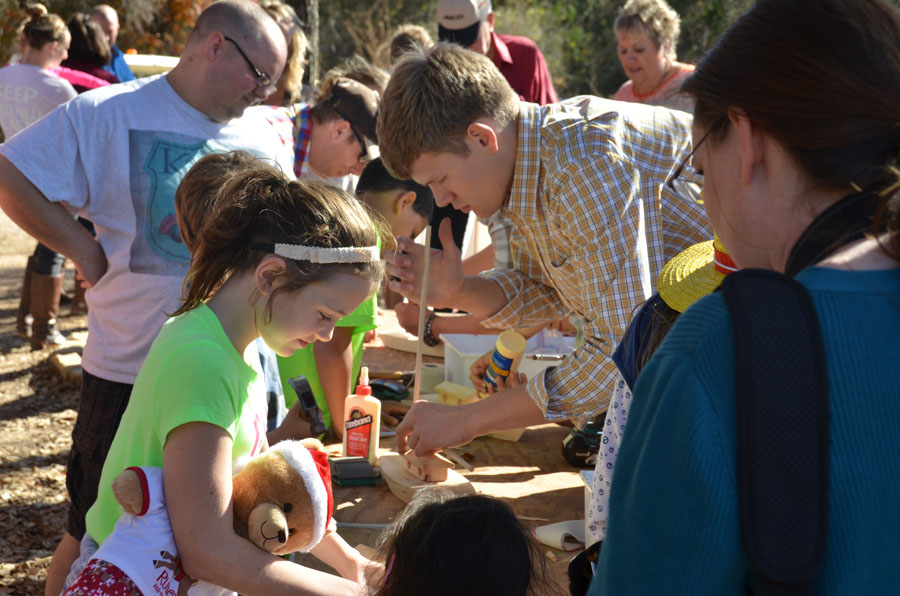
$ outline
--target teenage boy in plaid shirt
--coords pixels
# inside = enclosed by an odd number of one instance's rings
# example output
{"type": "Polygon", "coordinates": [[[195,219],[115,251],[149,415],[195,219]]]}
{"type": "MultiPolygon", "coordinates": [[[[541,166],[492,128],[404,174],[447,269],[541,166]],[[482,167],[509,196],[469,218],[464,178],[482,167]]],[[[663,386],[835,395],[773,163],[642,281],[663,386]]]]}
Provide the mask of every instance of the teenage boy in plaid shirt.
{"type": "MultiPolygon", "coordinates": [[[[511,220],[521,241],[514,244],[516,270],[492,270],[479,276],[464,277],[448,224],[438,231],[445,251],[432,254],[427,303],[433,307],[453,306],[487,318],[483,324],[493,327],[526,327],[574,313],[583,320],[584,343],[560,364],[518,386],[506,387],[488,398],[462,407],[423,402],[413,406],[397,429],[399,450],[409,447],[420,455],[436,449],[463,444],[486,433],[569,418],[582,422],[606,410],[616,369],[611,356],[633,310],[655,292],[654,283],[663,264],[684,249],[711,236],[701,204],[676,192],[666,181],[691,150],[691,121],[688,115],[660,108],[615,102],[587,96],[545,106],[521,102],[488,58],[441,42],[427,52],[407,55],[394,69],[381,103],[377,130],[383,161],[395,176],[431,186],[437,205],[449,205],[487,218],[499,211],[511,220]]],[[[424,249],[401,237],[397,254],[387,256],[392,289],[418,302],[424,249]]],[[[473,381],[483,390],[484,357],[473,366],[473,381]]]]}

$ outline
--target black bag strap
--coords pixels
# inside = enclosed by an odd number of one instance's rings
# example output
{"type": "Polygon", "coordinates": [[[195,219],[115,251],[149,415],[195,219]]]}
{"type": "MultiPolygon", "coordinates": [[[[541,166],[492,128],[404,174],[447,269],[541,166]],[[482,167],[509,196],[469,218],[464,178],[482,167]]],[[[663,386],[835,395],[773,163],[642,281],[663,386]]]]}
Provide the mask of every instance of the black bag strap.
{"type": "Polygon", "coordinates": [[[743,270],[725,277],[721,288],[730,312],[735,343],[738,414],[738,483],[743,546],[756,571],[755,595],[812,594],[812,583],[823,563],[826,549],[829,465],[829,410],[826,362],[820,328],[811,298],[803,285],[784,275],[768,270],[743,270]]]}

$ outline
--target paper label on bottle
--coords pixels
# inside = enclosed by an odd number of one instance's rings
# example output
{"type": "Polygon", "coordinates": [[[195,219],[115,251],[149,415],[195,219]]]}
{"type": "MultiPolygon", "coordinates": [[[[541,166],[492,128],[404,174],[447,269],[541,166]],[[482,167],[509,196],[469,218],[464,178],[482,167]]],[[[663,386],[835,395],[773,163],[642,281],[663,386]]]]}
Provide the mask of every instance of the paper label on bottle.
{"type": "Polygon", "coordinates": [[[485,381],[496,388],[498,378],[505,378],[509,376],[513,360],[504,356],[496,349],[492,356],[491,361],[485,374],[485,381]]]}
{"type": "Polygon", "coordinates": [[[347,444],[345,456],[355,456],[368,457],[369,447],[373,417],[357,407],[350,411],[349,419],[344,422],[344,428],[347,444]]]}

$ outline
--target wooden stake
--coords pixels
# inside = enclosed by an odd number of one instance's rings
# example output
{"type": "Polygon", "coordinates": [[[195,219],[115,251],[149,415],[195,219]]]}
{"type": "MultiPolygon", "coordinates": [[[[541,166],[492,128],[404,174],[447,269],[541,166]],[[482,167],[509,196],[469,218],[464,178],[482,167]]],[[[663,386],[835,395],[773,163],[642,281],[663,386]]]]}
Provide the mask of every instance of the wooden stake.
{"type": "Polygon", "coordinates": [[[426,300],[430,269],[431,242],[432,226],[428,225],[425,232],[425,244],[423,272],[419,306],[418,331],[418,337],[415,366],[413,401],[419,401],[420,397],[422,361],[424,344],[423,340],[425,319],[427,308],[426,300]]]}

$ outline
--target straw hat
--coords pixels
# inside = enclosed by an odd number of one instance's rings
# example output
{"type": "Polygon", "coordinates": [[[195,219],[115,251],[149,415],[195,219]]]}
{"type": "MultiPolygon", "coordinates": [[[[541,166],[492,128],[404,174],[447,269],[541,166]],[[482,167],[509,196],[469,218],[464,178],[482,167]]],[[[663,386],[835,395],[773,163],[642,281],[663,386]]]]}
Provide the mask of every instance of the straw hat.
{"type": "Polygon", "coordinates": [[[666,263],[657,279],[657,285],[660,296],[670,308],[683,313],[691,304],[714,291],[727,274],[737,270],[734,264],[717,239],[690,246],[666,263]]]}

